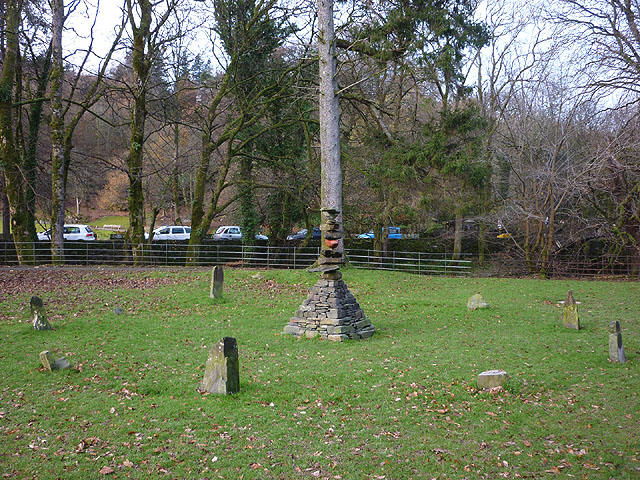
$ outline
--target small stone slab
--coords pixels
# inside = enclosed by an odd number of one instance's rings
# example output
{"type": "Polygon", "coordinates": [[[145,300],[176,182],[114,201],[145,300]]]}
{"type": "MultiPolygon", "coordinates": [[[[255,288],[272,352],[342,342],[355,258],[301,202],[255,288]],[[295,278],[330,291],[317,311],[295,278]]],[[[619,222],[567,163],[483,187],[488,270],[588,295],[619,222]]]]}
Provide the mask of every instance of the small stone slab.
{"type": "Polygon", "coordinates": [[[44,368],[48,371],[65,369],[71,367],[71,365],[65,357],[60,357],[56,359],[53,356],[50,352],[45,350],[45,351],[40,352],[39,357],[42,364],[44,368]]]}
{"type": "Polygon", "coordinates": [[[204,378],[199,389],[202,392],[224,395],[236,393],[240,391],[239,373],[239,363],[238,348],[236,339],[231,337],[225,337],[211,348],[206,365],[204,378]]]}
{"type": "Polygon", "coordinates": [[[609,324],[609,358],[611,362],[618,363],[622,363],[626,362],[626,358],[622,341],[621,329],[619,321],[614,321],[609,324]]]}
{"type": "Polygon", "coordinates": [[[468,310],[474,310],[478,309],[487,308],[489,307],[489,304],[485,302],[481,294],[474,294],[473,296],[468,299],[467,306],[468,310]]]}
{"type": "Polygon", "coordinates": [[[496,387],[503,386],[507,382],[508,378],[506,371],[502,370],[489,370],[479,374],[477,380],[478,387],[484,389],[490,389],[496,387]]]}
{"type": "Polygon", "coordinates": [[[211,282],[210,289],[210,298],[214,298],[218,299],[223,297],[223,287],[224,277],[223,268],[221,265],[217,265],[212,268],[211,282]]]}
{"type": "Polygon", "coordinates": [[[563,326],[574,329],[579,330],[580,326],[577,303],[573,296],[572,290],[569,290],[563,307],[563,326]]]}
{"type": "Polygon", "coordinates": [[[35,330],[52,330],[52,327],[47,318],[42,299],[36,296],[32,296],[30,302],[31,314],[33,318],[33,326],[35,330]]]}

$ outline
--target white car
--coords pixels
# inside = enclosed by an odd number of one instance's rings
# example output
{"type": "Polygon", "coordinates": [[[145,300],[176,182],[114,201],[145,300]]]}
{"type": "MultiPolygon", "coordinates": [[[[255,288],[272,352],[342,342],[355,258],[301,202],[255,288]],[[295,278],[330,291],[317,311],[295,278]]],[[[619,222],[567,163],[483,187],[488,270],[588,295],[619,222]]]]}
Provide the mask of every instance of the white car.
{"type": "MultiPolygon", "coordinates": [[[[154,235],[153,236],[153,241],[170,240],[190,240],[191,227],[187,226],[162,226],[153,230],[154,235]]],[[[149,238],[149,234],[145,232],[145,238],[148,239],[149,238]]]]}
{"type": "MultiPolygon", "coordinates": [[[[220,226],[216,231],[212,238],[215,240],[242,240],[242,235],[241,228],[238,226],[220,226]]],[[[260,234],[255,234],[255,240],[268,240],[267,236],[260,234]]]]}
{"type": "MultiPolygon", "coordinates": [[[[64,227],[63,234],[64,240],[71,241],[94,241],[97,239],[97,235],[93,231],[88,225],[78,224],[65,224],[64,227]]],[[[38,240],[43,241],[51,241],[51,228],[45,231],[37,234],[38,240]]]]}

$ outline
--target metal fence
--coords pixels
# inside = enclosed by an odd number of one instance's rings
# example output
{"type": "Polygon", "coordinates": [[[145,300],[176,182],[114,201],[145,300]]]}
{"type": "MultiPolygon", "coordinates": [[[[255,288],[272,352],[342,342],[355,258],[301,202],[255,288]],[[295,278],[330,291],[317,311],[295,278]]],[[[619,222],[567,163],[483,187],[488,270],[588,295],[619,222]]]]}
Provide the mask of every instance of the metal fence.
{"type": "MultiPolygon", "coordinates": [[[[143,266],[225,265],[243,267],[286,269],[301,269],[311,266],[321,253],[318,246],[309,247],[289,246],[277,247],[261,245],[257,246],[245,246],[238,243],[209,242],[190,250],[187,242],[159,242],[142,245],[141,260],[135,265],[143,266]]],[[[410,273],[433,275],[467,275],[497,277],[527,276],[541,272],[541,264],[527,265],[520,256],[510,252],[487,254],[482,262],[468,254],[462,254],[461,259],[453,259],[451,253],[388,251],[385,256],[380,250],[351,248],[346,250],[347,259],[355,268],[404,271],[410,273]]],[[[638,257],[606,254],[590,257],[582,255],[554,256],[544,273],[549,278],[609,278],[640,280],[640,261],[638,257]]],[[[134,261],[124,241],[94,241],[90,242],[65,242],[65,265],[77,265],[134,266],[134,261]]],[[[32,247],[33,257],[28,259],[28,263],[39,265],[52,264],[50,242],[33,242],[32,247]]],[[[0,265],[10,266],[19,264],[14,242],[0,242],[0,265]]]]}
{"type": "Polygon", "coordinates": [[[522,255],[514,255],[507,252],[486,255],[484,262],[474,261],[474,274],[480,274],[493,277],[518,277],[541,273],[550,278],[585,278],[589,279],[608,278],[615,278],[623,280],[640,280],[640,262],[637,256],[606,253],[592,256],[580,255],[556,255],[551,258],[543,273],[542,263],[538,260],[528,264],[523,260],[522,255]]]}
{"type": "MultiPolygon", "coordinates": [[[[313,264],[320,254],[320,247],[295,247],[249,246],[219,242],[200,245],[190,248],[187,242],[155,242],[142,245],[140,260],[136,265],[155,266],[179,266],[189,264],[205,266],[221,264],[242,267],[293,269],[306,268],[313,264]]],[[[437,274],[456,275],[468,273],[472,267],[470,255],[464,254],[461,259],[453,259],[450,254],[415,252],[389,251],[384,257],[383,252],[370,249],[347,249],[345,252],[349,261],[355,268],[385,270],[397,270],[420,274],[439,275],[437,274]]],[[[93,241],[95,242],[65,242],[64,265],[134,265],[134,260],[124,242],[93,241]]],[[[33,258],[24,259],[33,264],[42,265],[51,264],[51,251],[49,242],[35,242],[31,245],[33,258]]],[[[18,259],[14,242],[0,243],[0,265],[18,265],[18,259]]]]}

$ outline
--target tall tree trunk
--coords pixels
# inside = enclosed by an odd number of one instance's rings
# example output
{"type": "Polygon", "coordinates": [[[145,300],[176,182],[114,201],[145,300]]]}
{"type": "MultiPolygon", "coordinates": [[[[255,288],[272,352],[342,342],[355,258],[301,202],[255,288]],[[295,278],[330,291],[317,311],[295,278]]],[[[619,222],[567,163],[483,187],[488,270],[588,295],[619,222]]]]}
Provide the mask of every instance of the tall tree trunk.
{"type": "Polygon", "coordinates": [[[180,168],[179,161],[180,163],[180,130],[179,123],[175,123],[173,127],[174,153],[174,159],[173,172],[170,179],[170,184],[174,207],[174,222],[177,222],[181,214],[181,203],[179,178],[180,168]]]}
{"type": "Polygon", "coordinates": [[[5,188],[9,203],[12,230],[19,262],[24,265],[34,263],[33,238],[30,233],[29,224],[29,218],[24,193],[25,189],[21,161],[16,145],[14,130],[16,120],[13,102],[13,96],[19,50],[20,2],[16,0],[7,0],[5,6],[5,33],[6,43],[5,54],[0,82],[0,158],[5,170],[5,188]]]}
{"type": "Polygon", "coordinates": [[[3,230],[3,241],[7,242],[11,240],[10,223],[10,210],[8,198],[6,194],[5,177],[3,172],[0,176],[0,184],[2,191],[2,216],[3,220],[2,224],[3,230]]]}
{"type": "Polygon", "coordinates": [[[51,109],[51,119],[50,124],[52,148],[52,203],[51,220],[52,264],[60,264],[64,262],[64,240],[63,235],[65,215],[65,180],[66,174],[65,170],[64,119],[62,100],[62,81],[64,73],[62,50],[62,35],[64,20],[64,0],[52,0],[52,48],[53,64],[50,75],[51,109]]]}
{"type": "Polygon", "coordinates": [[[127,159],[129,183],[128,202],[130,226],[127,235],[127,239],[130,244],[134,264],[139,265],[142,261],[144,238],[143,153],[146,115],[147,115],[146,104],[147,83],[151,62],[151,52],[146,51],[146,47],[149,41],[152,17],[152,6],[150,0],[137,0],[140,16],[140,25],[135,25],[134,11],[132,2],[128,0],[129,20],[133,35],[133,53],[132,57],[134,105],[132,111],[129,153],[127,159]]]}
{"type": "Polygon", "coordinates": [[[487,245],[487,238],[488,226],[485,222],[481,222],[478,226],[478,240],[477,244],[478,252],[478,264],[483,265],[484,264],[487,245]]]}
{"type": "Polygon", "coordinates": [[[333,0],[318,0],[318,22],[319,78],[319,112],[321,163],[321,196],[322,232],[320,264],[335,264],[339,265],[344,263],[344,251],[342,203],[342,176],[340,160],[339,106],[336,91],[336,56],[335,51],[333,9],[333,0]]]}
{"type": "Polygon", "coordinates": [[[30,217],[29,224],[30,228],[33,224],[32,237],[36,236],[35,226],[36,198],[37,157],[37,150],[39,137],[43,114],[43,110],[47,88],[49,81],[49,71],[51,66],[52,48],[50,44],[45,55],[44,65],[37,82],[37,88],[34,96],[36,100],[30,107],[29,120],[28,118],[29,130],[26,148],[24,155],[24,167],[26,180],[25,199],[27,206],[27,210],[30,217]]]}
{"type": "MultiPolygon", "coordinates": [[[[255,205],[255,197],[254,193],[252,172],[253,168],[253,163],[252,158],[242,157],[240,163],[240,198],[242,218],[241,222],[241,226],[243,234],[242,242],[246,245],[255,245],[255,234],[257,233],[258,221],[255,205]]],[[[286,202],[286,199],[281,199],[282,202],[286,202]]]]}
{"type": "Polygon", "coordinates": [[[459,260],[461,256],[462,245],[463,223],[463,217],[461,208],[457,206],[455,213],[455,224],[454,239],[453,252],[452,259],[459,260]]]}

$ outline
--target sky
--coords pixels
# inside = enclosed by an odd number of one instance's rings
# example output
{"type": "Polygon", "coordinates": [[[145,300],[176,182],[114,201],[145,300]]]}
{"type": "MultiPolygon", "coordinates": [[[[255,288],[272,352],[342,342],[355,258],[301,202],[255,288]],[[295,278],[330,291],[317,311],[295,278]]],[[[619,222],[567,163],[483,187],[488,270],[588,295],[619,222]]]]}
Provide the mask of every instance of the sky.
{"type": "MultiPolygon", "coordinates": [[[[99,0],[98,18],[94,30],[94,49],[97,55],[90,60],[90,68],[96,68],[99,63],[98,57],[102,58],[108,51],[115,37],[114,31],[121,18],[121,2],[117,0],[99,0]]],[[[65,30],[63,34],[63,48],[69,55],[74,49],[81,48],[86,49],[89,44],[91,30],[94,20],[98,0],[89,0],[89,6],[80,5],[66,21],[65,30]]],[[[67,59],[74,64],[81,60],[81,55],[77,54],[67,59]]]]}

